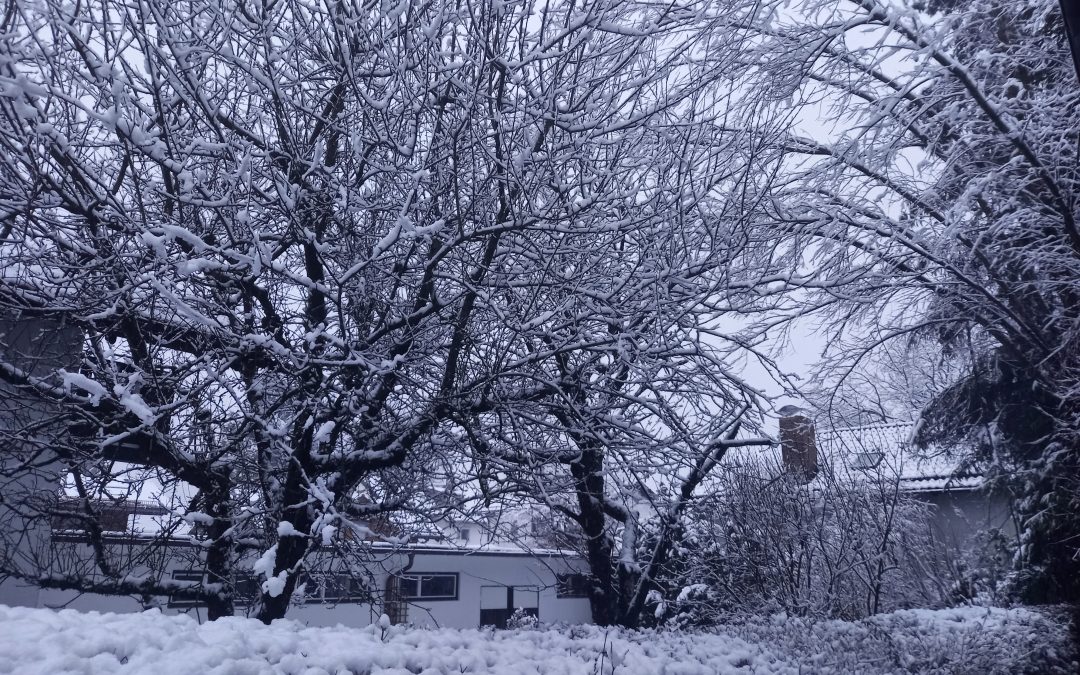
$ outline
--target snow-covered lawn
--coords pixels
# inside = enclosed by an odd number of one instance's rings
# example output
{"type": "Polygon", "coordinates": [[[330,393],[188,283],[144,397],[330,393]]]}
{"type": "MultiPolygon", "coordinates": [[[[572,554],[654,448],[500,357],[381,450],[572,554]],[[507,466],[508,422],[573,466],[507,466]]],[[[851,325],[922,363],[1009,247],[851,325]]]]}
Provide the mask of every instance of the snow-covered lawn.
{"type": "Polygon", "coordinates": [[[165,616],[157,611],[122,615],[0,607],[0,673],[101,673],[255,675],[263,673],[369,675],[527,674],[708,675],[719,673],[878,673],[907,672],[962,673],[1067,672],[1076,665],[1063,662],[1065,628],[1032,611],[970,608],[938,611],[904,611],[857,623],[766,619],[717,632],[632,632],[586,627],[518,631],[390,629],[310,628],[286,620],[267,627],[253,620],[236,618],[201,625],[186,616],[165,616]]]}

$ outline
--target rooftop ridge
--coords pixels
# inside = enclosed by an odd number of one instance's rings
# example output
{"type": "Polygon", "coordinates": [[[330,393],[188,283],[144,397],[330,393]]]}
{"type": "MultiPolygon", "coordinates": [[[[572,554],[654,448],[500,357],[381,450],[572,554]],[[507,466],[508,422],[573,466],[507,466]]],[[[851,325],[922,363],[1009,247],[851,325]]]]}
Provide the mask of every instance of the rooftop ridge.
{"type": "Polygon", "coordinates": [[[897,422],[879,423],[863,425],[838,427],[832,426],[826,427],[818,430],[819,435],[830,434],[835,434],[847,432],[876,430],[879,429],[892,429],[904,427],[912,427],[918,422],[914,421],[907,421],[905,422],[897,422]]]}

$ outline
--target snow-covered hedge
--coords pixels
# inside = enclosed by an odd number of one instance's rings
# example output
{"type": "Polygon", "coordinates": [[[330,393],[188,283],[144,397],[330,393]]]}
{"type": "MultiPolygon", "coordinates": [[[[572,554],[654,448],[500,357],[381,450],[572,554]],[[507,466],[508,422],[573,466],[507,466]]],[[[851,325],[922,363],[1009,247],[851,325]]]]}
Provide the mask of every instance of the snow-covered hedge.
{"type": "Polygon", "coordinates": [[[786,654],[803,655],[804,672],[854,673],[901,672],[928,673],[1080,673],[1080,664],[1075,663],[1064,613],[1056,617],[1026,609],[964,607],[938,610],[903,610],[858,621],[816,621],[774,617],[725,628],[727,633],[751,642],[760,642],[786,654]]]}
{"type": "Polygon", "coordinates": [[[250,619],[232,618],[201,625],[187,616],[166,616],[156,612],[122,615],[0,607],[0,673],[41,674],[121,673],[161,675],[199,674],[224,675],[283,673],[302,675],[459,675],[463,673],[591,675],[712,675],[718,673],[892,673],[896,672],[971,673],[1069,672],[1072,667],[1064,657],[1065,629],[1039,614],[1024,610],[980,609],[899,612],[856,623],[770,619],[744,624],[724,632],[627,632],[586,626],[520,631],[389,629],[310,628],[285,620],[268,627],[250,619]]]}

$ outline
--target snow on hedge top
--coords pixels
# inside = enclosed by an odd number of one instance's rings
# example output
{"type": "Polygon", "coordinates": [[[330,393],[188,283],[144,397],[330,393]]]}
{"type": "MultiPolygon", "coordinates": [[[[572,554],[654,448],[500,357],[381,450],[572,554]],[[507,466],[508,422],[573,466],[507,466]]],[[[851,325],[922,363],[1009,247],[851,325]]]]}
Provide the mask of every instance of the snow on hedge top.
{"type": "Polygon", "coordinates": [[[340,627],[310,629],[293,621],[279,621],[270,626],[236,616],[201,625],[186,615],[164,615],[156,611],[122,615],[0,607],[0,673],[38,674],[69,673],[110,673],[168,675],[229,675],[267,673],[356,675],[535,674],[584,675],[598,673],[601,660],[605,661],[604,673],[611,673],[611,654],[619,665],[616,673],[661,673],[691,675],[736,672],[754,663],[761,672],[796,673],[763,648],[751,646],[737,638],[714,636],[703,638],[681,634],[665,635],[662,640],[583,626],[562,631],[427,630],[393,626],[385,631],[376,626],[360,629],[340,627]]]}
{"type": "Polygon", "coordinates": [[[251,619],[232,618],[201,624],[186,615],[166,616],[157,611],[124,615],[0,607],[0,672],[27,675],[53,673],[186,675],[191,674],[227,675],[274,673],[305,675],[407,675],[492,674],[521,675],[705,675],[738,673],[1045,672],[1067,672],[1050,664],[1063,662],[1053,655],[1065,639],[1065,631],[1031,611],[972,608],[934,612],[907,611],[855,623],[832,621],[812,624],[794,619],[771,619],[730,629],[729,633],[624,631],[587,626],[529,631],[430,630],[401,627],[309,628],[292,621],[279,621],[268,627],[251,619]],[[899,654],[890,653],[889,645],[902,648],[899,654]]]}

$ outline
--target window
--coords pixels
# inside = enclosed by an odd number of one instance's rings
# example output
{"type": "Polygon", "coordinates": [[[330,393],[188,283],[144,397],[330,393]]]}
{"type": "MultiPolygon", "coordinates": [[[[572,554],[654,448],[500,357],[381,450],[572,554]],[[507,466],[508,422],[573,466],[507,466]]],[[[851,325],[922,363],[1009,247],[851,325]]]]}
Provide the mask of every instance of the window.
{"type": "Polygon", "coordinates": [[[469,542],[471,532],[469,528],[460,528],[459,531],[459,539],[465,542],[469,542]]]}
{"type": "Polygon", "coordinates": [[[95,513],[95,517],[91,518],[75,500],[63,500],[59,506],[64,512],[52,515],[51,528],[56,531],[68,531],[87,532],[91,523],[96,523],[104,533],[122,533],[130,531],[129,522],[132,511],[127,506],[96,503],[91,505],[95,513]]]}
{"type": "Polygon", "coordinates": [[[234,603],[241,605],[252,605],[261,593],[261,582],[254,574],[246,573],[238,573],[234,583],[234,603]]]}
{"type": "Polygon", "coordinates": [[[351,601],[367,600],[371,596],[361,580],[347,574],[316,574],[303,580],[306,584],[306,602],[326,602],[333,603],[351,601]]]}
{"type": "MultiPolygon", "coordinates": [[[[313,579],[305,576],[300,579],[300,583],[306,583],[307,602],[315,602],[366,601],[370,596],[362,581],[345,574],[321,575],[313,579]]],[[[249,572],[237,572],[234,577],[233,586],[233,599],[236,604],[243,606],[252,605],[261,594],[262,578],[249,572]]],[[[206,583],[205,574],[198,570],[177,570],[172,572],[172,579],[178,581],[206,583]]],[[[204,601],[171,595],[167,606],[175,608],[204,606],[204,601]]]]}
{"type": "Polygon", "coordinates": [[[408,575],[399,577],[398,584],[400,593],[403,598],[411,600],[456,600],[458,596],[458,574],[452,574],[432,573],[434,574],[408,575]]]}
{"type": "Polygon", "coordinates": [[[589,576],[578,573],[557,575],[556,580],[556,593],[558,598],[588,598],[591,585],[589,576]]]}
{"type": "MultiPolygon", "coordinates": [[[[195,582],[202,584],[205,576],[201,570],[174,570],[172,573],[172,580],[182,582],[195,582]]],[[[203,604],[201,601],[192,599],[182,596],[174,595],[169,596],[168,606],[172,608],[183,607],[197,607],[203,604]]]]}
{"type": "Polygon", "coordinates": [[[852,464],[855,469],[866,470],[876,468],[881,462],[883,458],[883,453],[879,452],[863,452],[856,455],[852,464]]]}

